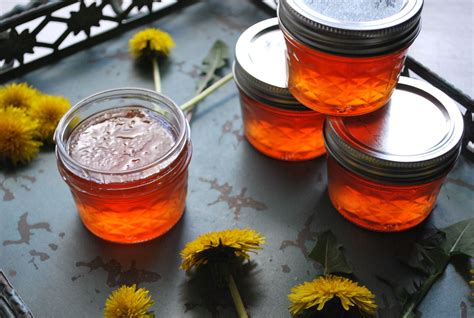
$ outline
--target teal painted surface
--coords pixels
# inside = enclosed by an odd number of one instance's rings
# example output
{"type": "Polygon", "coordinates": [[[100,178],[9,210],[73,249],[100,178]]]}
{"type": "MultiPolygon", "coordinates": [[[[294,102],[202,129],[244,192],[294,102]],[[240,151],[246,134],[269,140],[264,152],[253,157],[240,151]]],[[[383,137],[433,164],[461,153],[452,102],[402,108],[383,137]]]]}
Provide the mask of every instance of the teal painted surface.
{"type": "MultiPolygon", "coordinates": [[[[252,317],[289,317],[287,295],[292,286],[311,279],[322,271],[318,265],[308,260],[307,255],[315,243],[315,232],[331,229],[345,248],[346,253],[359,279],[377,294],[380,304],[382,295],[393,298],[388,288],[375,278],[377,274],[403,281],[412,275],[395,259],[396,248],[411,248],[414,242],[435,227],[443,227],[472,216],[474,204],[474,164],[462,158],[450,175],[440,194],[436,207],[428,220],[416,228],[402,233],[384,234],[365,231],[344,220],[331,205],[327,195],[325,158],[299,163],[282,162],[265,157],[253,149],[243,138],[240,109],[236,87],[232,82],[212,95],[201,104],[191,123],[194,156],[191,164],[186,212],[179,224],[163,237],[147,243],[135,245],[121,245],[105,242],[91,235],[81,224],[68,188],[58,175],[53,150],[44,151],[29,167],[12,172],[0,171],[0,265],[36,317],[99,317],[107,295],[121,284],[137,282],[151,291],[156,301],[155,309],[158,317],[236,317],[229,294],[223,290],[210,297],[204,297],[197,285],[178,269],[180,262],[179,252],[188,241],[205,232],[234,227],[251,227],[266,235],[267,241],[264,250],[253,257],[256,266],[248,277],[237,282],[242,291],[244,301],[252,317]]],[[[215,39],[222,39],[232,48],[243,29],[269,16],[248,2],[210,1],[197,4],[149,25],[169,31],[176,41],[177,47],[162,68],[163,92],[180,104],[192,97],[199,65],[215,39]]],[[[105,89],[128,86],[153,88],[151,67],[138,67],[127,55],[127,42],[136,29],[121,36],[37,70],[18,80],[28,82],[46,93],[65,95],[74,103],[91,94],[105,89]]],[[[468,300],[469,288],[451,264],[441,279],[437,282],[420,307],[424,317],[473,317],[474,310],[468,300]],[[467,316],[462,316],[464,302],[467,316]]]]}

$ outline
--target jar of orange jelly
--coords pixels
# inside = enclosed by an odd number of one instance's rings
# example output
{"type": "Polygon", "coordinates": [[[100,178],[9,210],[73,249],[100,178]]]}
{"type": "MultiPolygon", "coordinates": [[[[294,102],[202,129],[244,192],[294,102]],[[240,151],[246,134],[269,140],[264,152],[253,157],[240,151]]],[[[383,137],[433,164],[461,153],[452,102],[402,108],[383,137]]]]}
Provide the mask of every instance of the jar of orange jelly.
{"type": "Polygon", "coordinates": [[[408,48],[416,38],[420,30],[420,17],[423,0],[362,0],[358,1],[348,0],[331,1],[325,0],[306,1],[302,0],[280,0],[278,10],[279,23],[286,40],[289,75],[288,85],[291,93],[304,105],[325,114],[340,116],[353,116],[369,113],[383,106],[389,99],[395,87],[406,57],[408,48]]]}
{"type": "Polygon", "coordinates": [[[398,231],[410,228],[422,222],[432,210],[444,179],[455,163],[460,152],[463,129],[463,120],[459,110],[454,102],[442,92],[428,84],[417,80],[401,77],[396,89],[389,103],[384,107],[372,113],[356,117],[329,117],[325,126],[324,134],[328,155],[328,190],[330,199],[337,210],[350,221],[362,227],[377,231],[398,231]]]}
{"type": "Polygon", "coordinates": [[[81,101],[68,111],[60,121],[55,133],[56,153],[59,172],[69,187],[84,225],[94,234],[106,240],[123,243],[133,243],[145,241],[158,237],[166,232],[176,224],[183,214],[187,189],[188,167],[191,157],[191,146],[189,125],[179,107],[167,97],[148,90],[128,88],[105,91],[91,96],[81,101]]]}
{"type": "Polygon", "coordinates": [[[239,90],[245,138],[257,149],[267,156],[282,160],[295,161],[312,159],[325,153],[322,131],[325,116],[302,105],[290,94],[287,88],[287,74],[285,56],[285,46],[283,36],[278,26],[278,18],[272,18],[258,23],[247,29],[238,39],[235,50],[234,78],[239,90]]]}

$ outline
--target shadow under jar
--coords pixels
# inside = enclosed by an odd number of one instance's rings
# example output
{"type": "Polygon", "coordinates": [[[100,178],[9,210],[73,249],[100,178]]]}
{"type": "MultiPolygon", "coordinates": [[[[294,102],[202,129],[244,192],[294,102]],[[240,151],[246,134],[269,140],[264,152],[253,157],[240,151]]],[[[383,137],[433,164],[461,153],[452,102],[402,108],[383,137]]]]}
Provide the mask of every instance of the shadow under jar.
{"type": "Polygon", "coordinates": [[[278,11],[279,22],[286,41],[289,72],[288,86],[291,93],[304,105],[325,114],[340,116],[354,116],[372,112],[387,103],[397,83],[409,47],[418,35],[421,27],[420,18],[423,0],[401,0],[385,1],[371,0],[353,1],[349,0],[331,1],[281,0],[279,4],[278,11]]]}
{"type": "Polygon", "coordinates": [[[386,106],[370,114],[356,117],[331,117],[327,120],[324,132],[325,142],[328,154],[328,192],[333,205],[346,219],[364,228],[377,231],[401,231],[412,227],[423,221],[432,210],[445,177],[453,167],[459,155],[463,130],[463,121],[459,110],[454,102],[442,92],[424,82],[402,77],[391,100],[386,106]]]}
{"type": "Polygon", "coordinates": [[[324,142],[322,132],[325,116],[302,105],[291,95],[287,88],[287,74],[285,56],[285,45],[282,33],[279,29],[277,18],[272,18],[258,23],[249,28],[240,36],[235,48],[234,78],[239,90],[245,138],[258,150],[262,153],[273,158],[290,161],[296,161],[312,159],[325,153],[324,142]]]}
{"type": "Polygon", "coordinates": [[[191,157],[191,146],[189,125],[179,107],[166,97],[148,90],[128,88],[105,91],[91,96],[83,100],[70,109],[61,120],[55,132],[56,154],[59,171],[65,181],[69,186],[84,225],[94,234],[106,240],[122,243],[135,243],[150,240],[163,234],[175,225],[183,214],[187,190],[188,167],[191,157]]]}

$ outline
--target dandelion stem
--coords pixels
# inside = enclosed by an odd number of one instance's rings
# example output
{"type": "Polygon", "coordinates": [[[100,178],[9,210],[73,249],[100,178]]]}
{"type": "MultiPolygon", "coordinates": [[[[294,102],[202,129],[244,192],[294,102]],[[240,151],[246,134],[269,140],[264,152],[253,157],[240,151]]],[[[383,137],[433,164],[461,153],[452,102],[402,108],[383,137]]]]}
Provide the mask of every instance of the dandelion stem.
{"type": "Polygon", "coordinates": [[[159,69],[158,64],[158,62],[156,58],[152,58],[153,70],[154,83],[155,85],[155,89],[159,94],[161,91],[161,81],[159,69]]]}
{"type": "Polygon", "coordinates": [[[198,103],[204,99],[209,95],[229,81],[233,78],[233,74],[229,73],[210,86],[199,94],[183,104],[181,106],[182,111],[185,112],[190,110],[198,103]]]}
{"type": "Polygon", "coordinates": [[[228,284],[230,291],[232,297],[237,311],[238,315],[239,318],[248,318],[245,308],[236,284],[234,279],[232,275],[229,275],[228,284]]]}

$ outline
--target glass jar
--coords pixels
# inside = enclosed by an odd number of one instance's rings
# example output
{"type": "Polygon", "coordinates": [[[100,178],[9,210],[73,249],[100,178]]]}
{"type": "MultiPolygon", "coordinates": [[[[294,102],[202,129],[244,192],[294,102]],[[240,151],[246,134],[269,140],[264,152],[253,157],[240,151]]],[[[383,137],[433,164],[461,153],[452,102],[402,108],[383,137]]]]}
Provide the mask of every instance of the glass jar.
{"type": "Polygon", "coordinates": [[[162,235],[175,225],[183,214],[187,189],[188,167],[192,154],[189,125],[179,107],[167,97],[148,90],[131,88],[121,88],[98,93],[79,102],[66,113],[59,123],[55,133],[56,153],[59,172],[69,186],[80,216],[85,226],[94,234],[106,240],[123,243],[133,243],[146,241],[162,235]]]}
{"type": "Polygon", "coordinates": [[[430,85],[417,80],[401,77],[390,102],[384,107],[370,114],[357,117],[329,117],[326,123],[324,133],[328,157],[328,190],[330,199],[336,209],[348,220],[362,227],[377,231],[401,231],[412,227],[423,221],[430,213],[435,203],[444,179],[454,165],[459,155],[463,130],[463,121],[459,110],[454,102],[443,93],[430,85]]]}
{"type": "Polygon", "coordinates": [[[257,150],[270,157],[282,160],[296,161],[312,159],[325,153],[322,131],[325,116],[309,109],[299,103],[288,91],[286,81],[287,77],[285,55],[285,46],[283,36],[278,26],[277,17],[257,23],[248,29],[242,34],[237,42],[235,51],[236,57],[234,65],[234,79],[239,89],[243,123],[245,137],[257,150]]]}
{"type": "Polygon", "coordinates": [[[420,17],[423,0],[397,0],[391,1],[365,0],[361,2],[345,0],[339,1],[325,1],[281,0],[278,9],[279,22],[286,41],[289,72],[288,86],[290,91],[300,102],[308,107],[325,114],[340,116],[354,116],[372,112],[387,103],[397,83],[408,49],[420,31],[420,17]]]}

